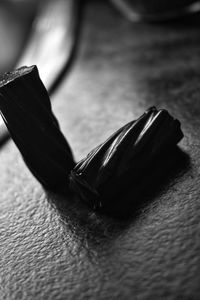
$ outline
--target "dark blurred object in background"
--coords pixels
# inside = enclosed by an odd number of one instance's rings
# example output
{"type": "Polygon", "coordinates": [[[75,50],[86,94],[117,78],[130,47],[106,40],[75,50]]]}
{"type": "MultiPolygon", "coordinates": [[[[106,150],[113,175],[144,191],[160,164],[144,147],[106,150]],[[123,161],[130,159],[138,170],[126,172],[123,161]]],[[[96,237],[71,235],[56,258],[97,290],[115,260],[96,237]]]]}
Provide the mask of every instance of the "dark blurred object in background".
{"type": "Polygon", "coordinates": [[[113,2],[127,18],[132,21],[137,21],[143,19],[151,21],[160,21],[172,19],[182,16],[186,14],[195,12],[200,10],[200,1],[194,0],[111,0],[112,4],[113,2]]]}

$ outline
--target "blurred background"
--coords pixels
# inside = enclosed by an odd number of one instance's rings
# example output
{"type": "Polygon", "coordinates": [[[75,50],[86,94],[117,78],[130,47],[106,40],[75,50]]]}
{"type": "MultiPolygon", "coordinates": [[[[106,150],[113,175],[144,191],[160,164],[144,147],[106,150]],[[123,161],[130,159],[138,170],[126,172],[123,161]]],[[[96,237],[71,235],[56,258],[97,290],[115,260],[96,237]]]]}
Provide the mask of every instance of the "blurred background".
{"type": "Polygon", "coordinates": [[[18,60],[25,43],[30,33],[32,24],[37,12],[39,0],[1,0],[0,3],[0,70],[1,74],[13,68],[18,60]]]}
{"type": "MultiPolygon", "coordinates": [[[[41,68],[50,57],[43,55],[44,49],[44,45],[41,52],[41,46],[46,40],[46,49],[49,45],[46,39],[47,31],[51,30],[51,48],[55,43],[59,43],[58,37],[60,33],[58,30],[55,35],[52,29],[57,26],[59,22],[65,29],[65,33],[68,29],[68,33],[61,38],[69,39],[71,44],[72,27],[77,20],[74,6],[78,7],[83,6],[86,1],[72,0],[0,0],[0,72],[1,74],[19,65],[18,61],[20,58],[20,64],[30,64],[41,63],[41,68]],[[29,51],[33,54],[28,58],[22,57],[27,41],[31,43],[34,48],[34,52],[29,46],[29,51]],[[38,62],[38,52],[40,52],[40,56],[43,56],[41,61],[38,62]],[[63,16],[59,7],[64,9],[65,15],[63,16]],[[46,32],[41,35],[42,30],[46,32]],[[33,44],[31,37],[35,40],[33,44]],[[58,21],[62,18],[62,22],[58,21]]],[[[119,10],[125,17],[131,21],[164,21],[180,17],[186,14],[190,14],[200,9],[200,1],[191,0],[110,0],[113,6],[119,10]]],[[[69,58],[69,53],[63,48],[62,50],[67,59],[69,58]]],[[[52,56],[50,61],[48,61],[48,64],[52,63],[52,56]]],[[[60,58],[57,55],[57,60],[60,58]]],[[[60,25],[60,31],[62,30],[60,25]]]]}

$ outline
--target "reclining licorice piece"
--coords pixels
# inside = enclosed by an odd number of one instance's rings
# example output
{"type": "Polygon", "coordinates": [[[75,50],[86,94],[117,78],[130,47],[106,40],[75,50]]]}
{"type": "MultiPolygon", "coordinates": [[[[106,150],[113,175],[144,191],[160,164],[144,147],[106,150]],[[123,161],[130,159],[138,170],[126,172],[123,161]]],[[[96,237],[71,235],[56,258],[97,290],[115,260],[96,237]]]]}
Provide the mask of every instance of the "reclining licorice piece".
{"type": "Polygon", "coordinates": [[[71,189],[93,208],[111,212],[116,210],[120,210],[120,205],[116,208],[115,198],[124,193],[129,185],[133,186],[136,195],[138,188],[142,186],[144,177],[149,169],[153,168],[154,163],[158,156],[164,154],[173,147],[182,139],[183,135],[180,126],[180,122],[172,117],[166,110],[157,110],[154,106],[147,110],[139,119],[130,122],[117,131],[103,143],[90,152],[86,157],[75,165],[72,153],[70,148],[59,128],[58,122],[52,112],[48,94],[44,86],[39,77],[38,71],[36,66],[30,67],[23,67],[13,72],[5,74],[0,80],[0,111],[13,139],[20,151],[28,167],[35,176],[46,188],[58,191],[65,187],[71,189]]]}
{"type": "Polygon", "coordinates": [[[13,139],[20,151],[26,164],[34,175],[46,188],[54,190],[59,189],[62,185],[66,185],[68,181],[68,176],[70,171],[75,165],[70,147],[61,132],[57,121],[51,110],[51,106],[48,94],[39,76],[36,65],[29,67],[23,67],[11,72],[4,74],[0,79],[0,112],[13,139]]]}
{"type": "Polygon", "coordinates": [[[152,180],[149,178],[145,178],[147,172],[149,168],[153,168],[153,165],[158,156],[174,147],[182,138],[183,134],[180,128],[180,122],[172,118],[166,110],[157,110],[154,106],[143,114],[138,120],[130,122],[121,128],[103,143],[90,152],[87,157],[80,161],[71,172],[70,179],[70,184],[74,191],[79,194],[81,198],[94,208],[109,211],[120,211],[119,198],[121,192],[121,207],[126,204],[126,197],[125,195],[126,189],[130,184],[134,189],[134,194],[137,195],[137,190],[140,189],[142,184],[145,189],[145,180],[152,180]]]}

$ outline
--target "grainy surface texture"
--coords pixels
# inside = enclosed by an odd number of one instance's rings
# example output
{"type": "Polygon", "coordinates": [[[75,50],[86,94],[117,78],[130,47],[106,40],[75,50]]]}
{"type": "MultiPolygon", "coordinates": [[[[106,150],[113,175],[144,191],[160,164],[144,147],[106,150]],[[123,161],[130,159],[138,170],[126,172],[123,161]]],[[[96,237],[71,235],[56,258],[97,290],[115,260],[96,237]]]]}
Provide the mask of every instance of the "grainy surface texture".
{"type": "Polygon", "coordinates": [[[18,151],[11,140],[0,151],[0,222],[0,300],[63,299],[141,299],[200,299],[200,177],[199,173],[200,161],[199,147],[200,123],[200,107],[199,103],[200,91],[200,22],[197,18],[184,23],[152,25],[148,24],[131,24],[124,19],[107,4],[101,1],[97,3],[91,1],[86,5],[80,51],[73,69],[71,73],[54,96],[53,107],[65,135],[71,144],[77,160],[85,156],[87,152],[126,122],[138,117],[147,107],[154,105],[167,109],[181,121],[185,136],[171,172],[168,177],[167,169],[163,168],[162,173],[166,175],[165,182],[149,195],[147,190],[145,199],[141,199],[141,205],[128,220],[121,221],[108,217],[95,214],[77,200],[47,194],[25,166],[18,151]]]}

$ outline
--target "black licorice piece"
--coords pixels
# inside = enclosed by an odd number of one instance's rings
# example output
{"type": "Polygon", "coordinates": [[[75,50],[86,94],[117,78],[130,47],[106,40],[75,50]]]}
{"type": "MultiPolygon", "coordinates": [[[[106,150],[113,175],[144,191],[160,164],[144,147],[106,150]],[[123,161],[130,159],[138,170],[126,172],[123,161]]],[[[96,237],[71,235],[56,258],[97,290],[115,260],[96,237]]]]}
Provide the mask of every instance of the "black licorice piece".
{"type": "Polygon", "coordinates": [[[153,172],[154,163],[159,156],[165,157],[172,147],[173,147],[184,137],[180,127],[180,122],[172,117],[166,110],[158,110],[154,107],[150,107],[138,120],[129,123],[121,128],[104,142],[88,154],[87,157],[80,161],[71,172],[70,179],[70,186],[78,195],[94,209],[111,212],[115,212],[119,213],[125,204],[124,194],[128,186],[134,187],[134,194],[138,196],[138,191],[145,187],[145,180],[151,180],[149,177],[145,178],[147,173],[149,174],[149,170],[153,172]],[[116,202],[121,201],[121,203],[116,202]]]}
{"type": "Polygon", "coordinates": [[[67,185],[69,173],[75,164],[73,158],[71,150],[68,144],[60,130],[58,122],[53,114],[48,94],[39,76],[37,66],[23,67],[3,75],[0,79],[0,112],[11,135],[15,143],[19,149],[27,165],[35,177],[47,188],[52,190],[56,190],[63,186],[67,185]]]}

